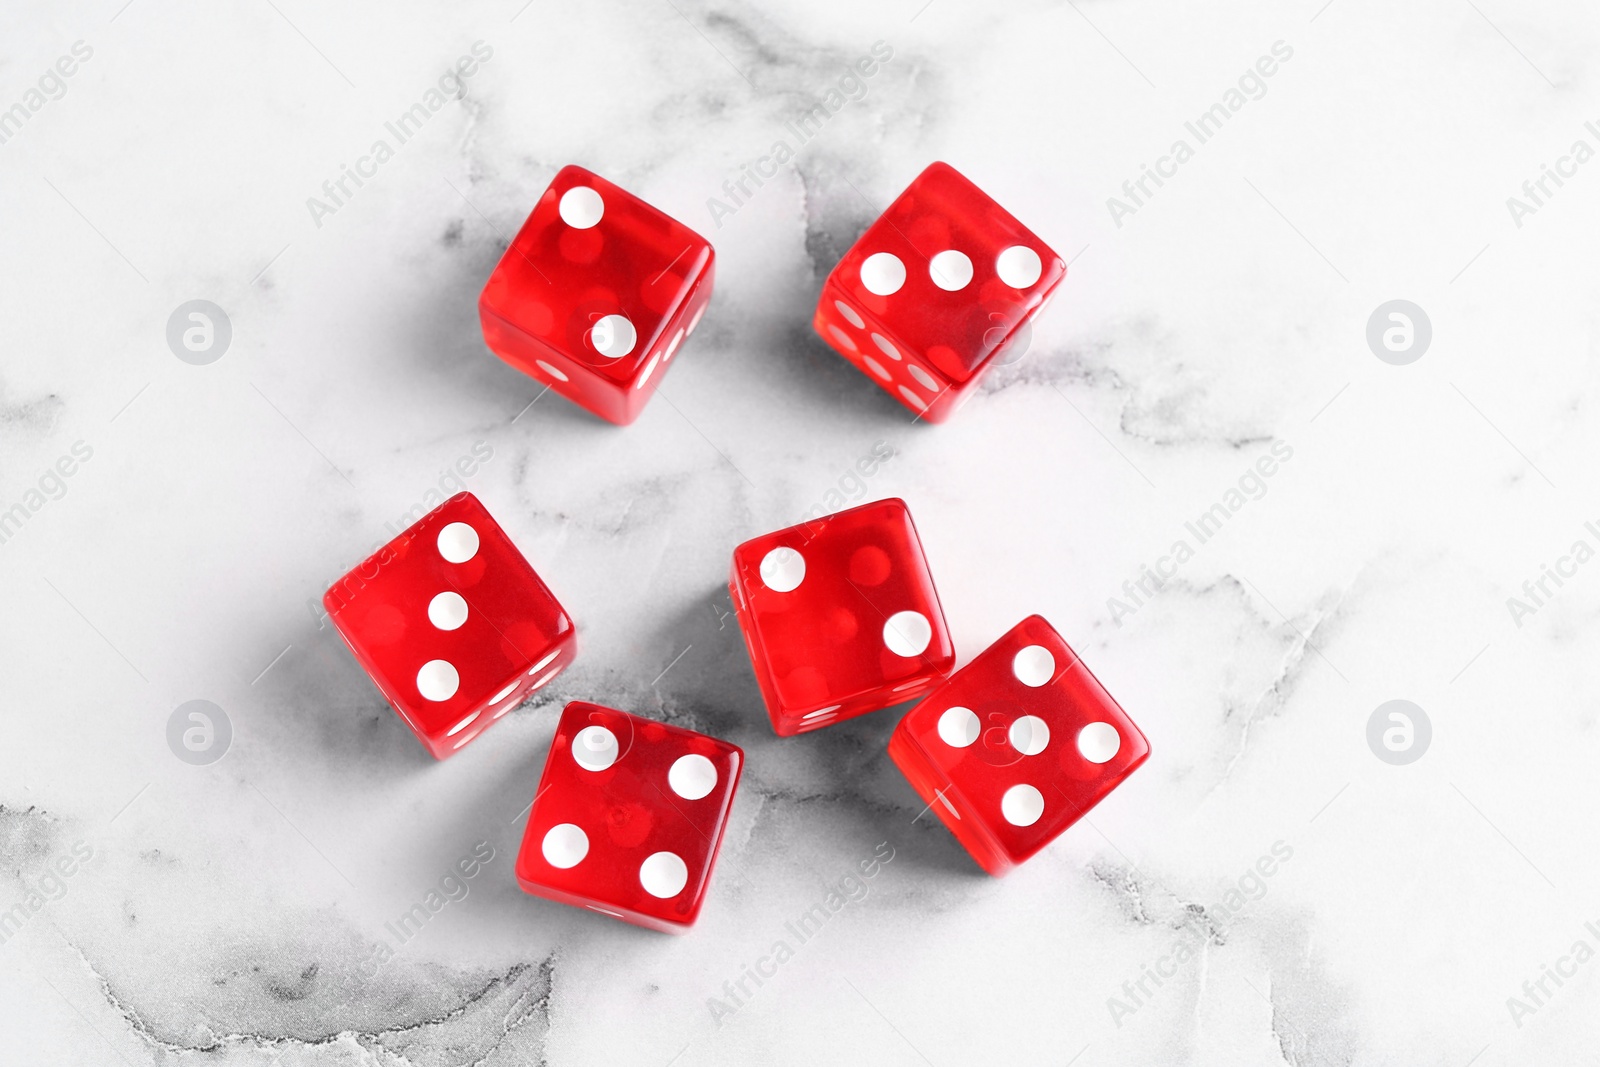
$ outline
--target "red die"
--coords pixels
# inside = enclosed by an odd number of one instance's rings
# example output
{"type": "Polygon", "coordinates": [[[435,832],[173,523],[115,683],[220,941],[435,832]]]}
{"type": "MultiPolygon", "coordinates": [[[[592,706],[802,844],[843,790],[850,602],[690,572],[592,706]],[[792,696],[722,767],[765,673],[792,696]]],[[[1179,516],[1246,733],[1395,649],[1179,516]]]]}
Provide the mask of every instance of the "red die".
{"type": "Polygon", "coordinates": [[[787,737],[910,699],[947,675],[955,663],[953,646],[917,532],[904,502],[891,497],[744,542],[733,553],[730,593],[775,732],[787,737]]]}
{"type": "Polygon", "coordinates": [[[322,597],[330,618],[383,695],[436,758],[448,757],[568,666],[576,651],[576,632],[567,613],[476,497],[464,492],[451,497],[334,584],[322,597]]]}
{"type": "Polygon", "coordinates": [[[658,931],[681,933],[693,924],[699,912],[723,836],[743,762],[740,748],[703,734],[590,703],[577,701],[567,704],[556,729],[530,813],[515,870],[519,885],[528,893],[607,914],[658,931]]]}
{"type": "Polygon", "coordinates": [[[949,165],[937,161],[925,169],[847,252],[825,282],[813,325],[825,340],[890,394],[930,422],[944,422],[976,389],[981,377],[1001,351],[1026,337],[1024,328],[1044,306],[1067,270],[1065,264],[1044,242],[949,165]]]}
{"type": "Polygon", "coordinates": [[[636,418],[665,373],[666,366],[705,311],[713,287],[713,249],[704,238],[621,188],[582,168],[568,165],[555,176],[486,283],[478,304],[486,345],[504,360],[604,419],[624,426],[636,418]]]}
{"type": "Polygon", "coordinates": [[[921,796],[981,866],[992,875],[1003,876],[1066,830],[1148,758],[1150,749],[1145,737],[1045,619],[1030,615],[931,693],[900,721],[890,738],[888,753],[921,796]]]}

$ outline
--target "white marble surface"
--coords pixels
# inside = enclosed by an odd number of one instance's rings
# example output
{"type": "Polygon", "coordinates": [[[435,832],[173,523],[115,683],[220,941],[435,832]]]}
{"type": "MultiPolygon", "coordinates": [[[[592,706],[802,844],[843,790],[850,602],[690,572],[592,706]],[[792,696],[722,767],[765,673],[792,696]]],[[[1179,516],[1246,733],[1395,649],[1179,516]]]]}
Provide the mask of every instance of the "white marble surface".
{"type": "Polygon", "coordinates": [[[0,911],[21,903],[28,920],[0,948],[0,1061],[9,1064],[1177,1064],[1568,1064],[1593,1055],[1599,966],[1573,945],[1600,946],[1600,870],[1594,828],[1600,565],[1584,566],[1520,621],[1505,604],[1600,519],[1595,311],[1600,162],[1583,165],[1518,226],[1505,202],[1600,121],[1594,6],[1564,2],[1026,3],[555,3],[500,0],[431,5],[36,0],[0,10],[0,109],[18,102],[77,40],[93,52],[0,148],[0,509],[23,502],[28,519],[1,547],[0,911]],[[1077,828],[1004,882],[982,877],[882,754],[894,711],[787,741],[771,736],[722,589],[733,542],[794,521],[837,488],[911,502],[964,661],[1027,612],[1051,617],[1151,737],[1154,758],[1077,828]],[[427,758],[309,605],[479,441],[494,453],[469,481],[578,618],[586,642],[575,669],[448,764],[427,758]],[[619,431],[549,395],[483,349],[473,300],[505,242],[556,168],[587,164],[707,233],[721,259],[712,311],[638,424],[619,431]],[[930,159],[957,165],[1073,261],[1026,354],[947,426],[921,426],[809,333],[820,278],[875,213],[930,159]],[[510,868],[559,703],[578,696],[674,720],[744,745],[750,760],[719,870],[698,927],[671,939],[522,895],[510,868]],[[879,39],[895,56],[754,199],[714,228],[705,201],[879,39]],[[494,55],[350,200],[316,224],[305,205],[478,40],[494,55]],[[1294,454],[1154,598],[1114,624],[1106,603],[1277,444],[1294,454]],[[895,858],[729,1019],[713,1019],[711,999],[882,841],[895,858]],[[1279,40],[1293,56],[1130,217],[1106,206],[1279,40]],[[381,969],[369,964],[386,928],[482,841],[494,859],[381,969]],[[1373,308],[1400,297],[1431,317],[1432,348],[1408,367],[1379,362],[1363,339],[1373,308]],[[179,362],[163,339],[172,309],[200,297],[226,309],[232,346],[208,367],[179,362]],[[190,767],[167,748],[167,717],[192,698],[225,708],[234,738],[220,763],[190,767]],[[1365,742],[1368,715],[1399,697],[1431,716],[1433,746],[1408,767],[1381,763],[1365,742]],[[1184,939],[1199,946],[1149,998],[1122,991],[1184,939]],[[880,440],[895,454],[862,489],[848,472],[880,440]],[[90,460],[27,496],[78,441],[90,460]],[[1257,885],[1248,872],[1279,841],[1293,856],[1257,885]]]}

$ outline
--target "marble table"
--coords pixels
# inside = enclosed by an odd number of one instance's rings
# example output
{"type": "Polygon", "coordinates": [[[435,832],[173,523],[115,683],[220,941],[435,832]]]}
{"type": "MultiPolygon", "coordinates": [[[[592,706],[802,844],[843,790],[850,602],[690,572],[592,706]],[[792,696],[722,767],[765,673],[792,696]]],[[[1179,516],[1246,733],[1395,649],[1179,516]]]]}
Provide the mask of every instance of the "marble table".
{"type": "Polygon", "coordinates": [[[0,12],[0,707],[0,1063],[109,1065],[890,1064],[1568,1064],[1594,1056],[1600,901],[1594,827],[1600,568],[1595,234],[1600,231],[1600,16],[1587,4],[1296,2],[751,3],[468,0],[451,4],[35,0],[0,12]],[[1048,616],[1151,737],[1153,758],[1088,817],[1008,879],[984,877],[883,755],[898,710],[788,740],[771,735],[724,590],[731,545],[827,505],[895,495],[916,513],[963,663],[1026,613],[1048,616]],[[457,479],[482,498],[578,618],[585,644],[574,668],[448,763],[433,762],[385,705],[316,607],[325,586],[457,479]],[[598,170],[707,235],[721,260],[712,308],[637,424],[614,429],[541,389],[484,349],[475,295],[540,189],[569,161],[598,170]],[[963,170],[1071,260],[1069,278],[1030,342],[950,424],[924,426],[825,347],[808,326],[820,281],[852,239],[932,159],[963,170]],[[675,939],[523,895],[511,874],[523,820],[560,705],[581,697],[727,737],[749,754],[723,856],[699,924],[675,939]],[[177,358],[168,325],[191,300],[216,308],[207,360],[177,358]],[[196,699],[216,706],[207,763],[168,736],[175,710],[196,699]],[[728,190],[782,140],[791,156],[746,196],[728,190]],[[839,904],[804,942],[788,925],[831,893],[839,904]],[[420,929],[395,922],[432,893],[444,901],[420,929]],[[869,79],[843,80],[875,46],[891,55],[869,79]],[[833,91],[825,123],[795,125],[833,91]],[[857,458],[890,455],[863,480],[857,458]]]}

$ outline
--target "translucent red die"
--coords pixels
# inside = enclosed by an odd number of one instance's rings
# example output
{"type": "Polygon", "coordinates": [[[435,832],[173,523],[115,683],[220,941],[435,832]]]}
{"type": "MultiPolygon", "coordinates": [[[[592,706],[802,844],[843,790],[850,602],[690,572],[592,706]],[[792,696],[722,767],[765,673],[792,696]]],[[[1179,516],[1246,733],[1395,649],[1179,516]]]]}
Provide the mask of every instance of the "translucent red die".
{"type": "Polygon", "coordinates": [[[1012,346],[1025,344],[1033,318],[1042,310],[1067,271],[1065,263],[1041,239],[950,165],[937,161],[926,168],[853,245],[826,279],[814,319],[814,329],[836,350],[903,405],[932,423],[945,421],[976,390],[982,377],[1012,346]]]}
{"type": "Polygon", "coordinates": [[[1148,758],[1151,749],[1143,734],[1049,623],[1037,615],[1028,617],[928,695],[902,719],[891,736],[888,753],[921,796],[984,870],[999,877],[1032,856],[1096,805],[1148,758]]]}
{"type": "Polygon", "coordinates": [[[947,675],[954,665],[954,649],[920,540],[905,502],[891,497],[749,540],[734,549],[729,591],[774,730],[783,737],[811,730],[914,698],[947,675]]]}
{"type": "Polygon", "coordinates": [[[502,359],[604,419],[624,425],[636,419],[705,309],[713,290],[713,249],[704,238],[642,200],[583,168],[567,165],[555,176],[491,275],[478,301],[486,345],[502,359]]]}
{"type": "Polygon", "coordinates": [[[388,702],[436,758],[450,756],[567,667],[576,653],[576,631],[568,614],[477,498],[465,491],[448,499],[340,579],[324,594],[323,603],[336,628],[388,702]]]}
{"type": "Polygon", "coordinates": [[[744,761],[740,748],[697,732],[577,700],[566,706],[556,729],[530,812],[515,874],[523,891],[665,932],[684,932],[695,920],[702,907],[744,761]]]}

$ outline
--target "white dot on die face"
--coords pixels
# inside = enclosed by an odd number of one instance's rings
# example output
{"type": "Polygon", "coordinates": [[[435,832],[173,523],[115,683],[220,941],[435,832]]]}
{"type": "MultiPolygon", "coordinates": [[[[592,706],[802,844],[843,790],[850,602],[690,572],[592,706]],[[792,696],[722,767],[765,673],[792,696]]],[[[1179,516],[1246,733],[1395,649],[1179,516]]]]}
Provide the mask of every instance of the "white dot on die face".
{"type": "Polygon", "coordinates": [[[902,287],[906,279],[906,269],[904,263],[892,253],[880,252],[867,257],[863,262],[860,271],[861,282],[868,291],[876,295],[885,296],[895,293],[902,287]]]}
{"type": "Polygon", "coordinates": [[[897,349],[888,339],[873,331],[871,335],[873,341],[885,355],[894,360],[898,361],[903,358],[897,349]]]}
{"type": "Polygon", "coordinates": [[[1015,720],[1010,727],[1008,735],[1011,745],[1025,756],[1036,755],[1044,751],[1049,741],[1049,730],[1047,724],[1037,716],[1025,715],[1015,720]]]}
{"type": "Polygon", "coordinates": [[[418,673],[416,681],[418,690],[425,699],[436,702],[447,700],[455,694],[459,686],[459,674],[452,664],[444,660],[434,660],[426,662],[418,673]]]}
{"type": "Polygon", "coordinates": [[[1121,740],[1119,733],[1111,724],[1104,722],[1095,722],[1087,725],[1078,733],[1077,746],[1080,753],[1089,762],[1100,764],[1110,761],[1119,752],[1121,740]]]}
{"type": "Polygon", "coordinates": [[[446,736],[453,736],[464,729],[478,718],[481,713],[481,708],[480,711],[475,711],[456,724],[447,732],[446,736]]]}
{"type": "Polygon", "coordinates": [[[865,327],[865,320],[851,306],[841,301],[836,300],[834,303],[837,310],[855,327],[860,329],[865,327]]]}
{"type": "Polygon", "coordinates": [[[639,871],[640,882],[644,889],[655,897],[666,899],[677,895],[687,883],[688,871],[685,862],[675,853],[665,851],[652,854],[641,865],[639,871]]]}
{"type": "Polygon", "coordinates": [[[515,681],[508,685],[491,697],[488,703],[492,705],[496,704],[509,695],[517,688],[518,683],[515,681]]]}
{"type": "Polygon", "coordinates": [[[859,348],[852,337],[835,324],[829,324],[828,329],[831,336],[840,344],[844,346],[851,351],[855,351],[859,348]]]}
{"type": "Polygon", "coordinates": [[[922,367],[913,363],[907,365],[908,371],[913,378],[926,389],[937,392],[939,388],[938,382],[922,367]]]}
{"type": "Polygon", "coordinates": [[[1031,785],[1020,784],[1011,787],[1003,794],[1001,802],[1001,812],[1007,822],[1015,826],[1023,827],[1032,825],[1042,816],[1044,809],[1044,799],[1039,790],[1031,785]]]}
{"type": "Polygon", "coordinates": [[[1012,667],[1015,677],[1024,684],[1034,688],[1046,685],[1055,675],[1055,661],[1049,650],[1039,645],[1030,645],[1020,650],[1014,657],[1012,667]]]}
{"type": "Polygon", "coordinates": [[[468,616],[468,605],[464,598],[452,590],[440,593],[433,597],[428,606],[427,612],[429,620],[436,628],[447,631],[455,630],[464,624],[468,616]]]}
{"type": "Polygon", "coordinates": [[[687,329],[687,333],[692,334],[703,316],[709,303],[702,305],[696,312],[687,329]]]}
{"type": "Polygon", "coordinates": [[[804,557],[795,549],[787,547],[779,547],[768,552],[761,561],[760,572],[763,583],[770,589],[777,592],[789,592],[797,588],[804,579],[806,566],[804,557]]]}
{"type": "Polygon", "coordinates": [[[952,706],[942,713],[938,722],[938,733],[941,740],[951,747],[964,748],[974,743],[980,733],[980,722],[975,713],[966,707],[952,706]]]}
{"type": "Polygon", "coordinates": [[[946,250],[936,254],[930,261],[929,266],[930,277],[939,288],[948,291],[959,291],[969,284],[973,276],[973,264],[968,256],[958,250],[946,250]]]}
{"type": "Polygon", "coordinates": [[[1038,253],[1028,246],[1016,245],[1007,248],[1000,253],[996,261],[996,271],[1002,282],[1015,288],[1024,289],[1038,281],[1042,273],[1042,263],[1038,253]]]}
{"type": "Polygon", "coordinates": [[[807,713],[802,716],[802,721],[815,719],[831,715],[839,710],[843,706],[840,704],[835,704],[807,713]]]}
{"type": "Polygon", "coordinates": [[[559,369],[544,361],[535,359],[535,364],[552,377],[562,382],[569,382],[569,377],[559,369]]]}
{"type": "Polygon", "coordinates": [[[590,340],[597,352],[604,358],[617,359],[627,355],[632,351],[637,341],[636,331],[630,320],[618,313],[601,317],[590,330],[590,340]]]}
{"type": "Polygon", "coordinates": [[[548,654],[530,668],[526,673],[531,676],[536,673],[557,658],[562,653],[559,648],[548,654]]]}
{"type": "Polygon", "coordinates": [[[473,527],[463,522],[454,522],[445,526],[440,532],[437,539],[437,548],[443,558],[448,562],[457,564],[466,562],[476,556],[480,543],[479,535],[473,527]]]}
{"type": "Polygon", "coordinates": [[[635,385],[636,390],[644,386],[651,376],[661,358],[660,354],[651,357],[647,363],[643,372],[640,376],[635,385]]]}
{"type": "Polygon", "coordinates": [[[919,612],[907,610],[896,613],[887,620],[883,629],[883,640],[890,652],[902,657],[919,656],[929,645],[933,633],[928,618],[919,612]]]}
{"type": "Polygon", "coordinates": [[[663,362],[670,360],[684,338],[685,334],[684,329],[680,328],[673,337],[666,350],[663,357],[663,362]]]}
{"type": "Polygon", "coordinates": [[[616,761],[619,751],[617,738],[609,729],[598,725],[591,725],[578,732],[573,739],[571,750],[574,760],[587,771],[598,772],[607,769],[616,761]]]}
{"type": "Polygon", "coordinates": [[[582,861],[587,854],[589,846],[587,834],[579,827],[569,822],[553,826],[546,834],[542,843],[542,853],[547,862],[558,869],[568,869],[582,861]]]}
{"type": "Polygon", "coordinates": [[[885,381],[889,381],[892,377],[891,373],[876,360],[870,356],[862,356],[863,362],[872,373],[885,381]]]}
{"type": "Polygon", "coordinates": [[[908,387],[902,385],[899,389],[900,395],[906,399],[913,407],[919,411],[925,411],[927,406],[920,396],[908,387]]]}
{"type": "Polygon", "coordinates": [[[563,193],[559,203],[559,214],[564,222],[577,229],[588,229],[598,224],[604,214],[604,201],[596,190],[586,186],[576,186],[563,193]]]}
{"type": "Polygon", "coordinates": [[[668,776],[669,786],[679,796],[689,800],[698,800],[708,795],[717,784],[718,776],[715,765],[704,755],[690,754],[679,758],[670,767],[668,776]]]}
{"type": "Polygon", "coordinates": [[[559,673],[559,668],[553,669],[537,680],[532,684],[529,690],[530,694],[543,686],[559,673]]]}

